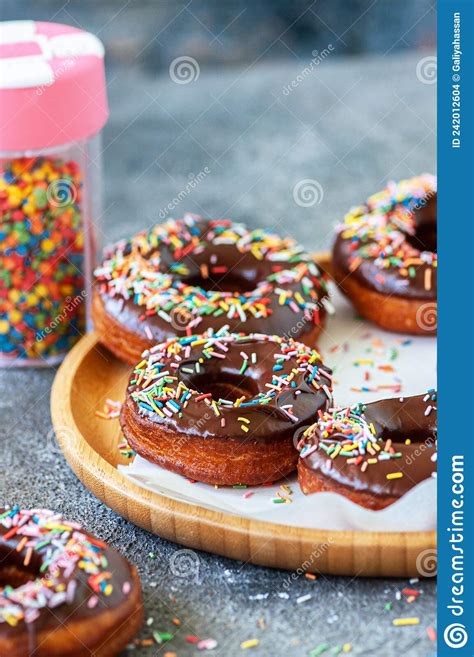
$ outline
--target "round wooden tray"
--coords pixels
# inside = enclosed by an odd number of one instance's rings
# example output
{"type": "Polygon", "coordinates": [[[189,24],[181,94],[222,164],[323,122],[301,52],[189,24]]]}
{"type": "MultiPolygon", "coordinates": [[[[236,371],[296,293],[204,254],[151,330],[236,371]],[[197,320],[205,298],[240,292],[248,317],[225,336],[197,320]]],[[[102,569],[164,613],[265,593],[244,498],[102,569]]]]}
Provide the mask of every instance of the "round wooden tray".
{"type": "Polygon", "coordinates": [[[94,414],[108,398],[123,400],[130,369],[99,344],[96,334],[92,333],[81,339],[62,364],[53,383],[51,403],[52,419],[58,442],[69,464],[78,477],[92,493],[115,511],[136,524],[164,538],[186,546],[265,566],[352,576],[417,576],[417,560],[424,551],[435,551],[436,532],[409,532],[397,533],[320,530],[299,528],[244,518],[175,500],[144,489],[133,483],[116,469],[117,463],[126,462],[117,449],[120,432],[118,421],[101,419],[94,414]]]}

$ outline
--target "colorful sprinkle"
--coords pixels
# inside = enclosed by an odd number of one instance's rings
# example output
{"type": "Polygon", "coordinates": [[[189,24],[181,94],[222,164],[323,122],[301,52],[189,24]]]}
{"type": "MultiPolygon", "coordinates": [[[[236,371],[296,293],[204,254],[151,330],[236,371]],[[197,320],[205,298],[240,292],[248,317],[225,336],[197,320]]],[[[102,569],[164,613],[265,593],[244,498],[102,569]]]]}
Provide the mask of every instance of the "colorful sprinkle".
{"type": "Polygon", "coordinates": [[[419,617],[412,617],[410,618],[399,618],[393,619],[392,624],[395,626],[408,626],[419,625],[420,621],[419,617]]]}

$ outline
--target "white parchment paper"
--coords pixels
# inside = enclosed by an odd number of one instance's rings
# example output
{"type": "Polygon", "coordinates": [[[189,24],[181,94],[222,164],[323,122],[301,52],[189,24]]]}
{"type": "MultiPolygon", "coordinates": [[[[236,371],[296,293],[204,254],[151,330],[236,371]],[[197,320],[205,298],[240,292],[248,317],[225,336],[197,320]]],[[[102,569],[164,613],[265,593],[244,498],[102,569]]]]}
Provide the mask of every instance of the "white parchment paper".
{"type": "MultiPolygon", "coordinates": [[[[217,488],[199,483],[193,483],[137,456],[130,465],[119,466],[120,471],[140,486],[175,499],[238,515],[297,527],[331,529],[383,531],[424,531],[436,528],[436,480],[432,479],[424,481],[391,506],[381,511],[371,511],[358,506],[339,494],[321,493],[306,496],[301,493],[295,475],[271,486],[240,488],[217,488]],[[291,499],[291,503],[274,504],[278,492],[291,499]],[[289,496],[279,488],[281,483],[289,485],[293,493],[289,496]]],[[[338,291],[333,288],[332,297],[336,312],[330,319],[318,345],[325,363],[335,370],[334,397],[337,405],[346,405],[361,401],[367,402],[387,397],[420,394],[436,386],[436,338],[405,336],[389,333],[355,317],[352,307],[338,291]]]]}

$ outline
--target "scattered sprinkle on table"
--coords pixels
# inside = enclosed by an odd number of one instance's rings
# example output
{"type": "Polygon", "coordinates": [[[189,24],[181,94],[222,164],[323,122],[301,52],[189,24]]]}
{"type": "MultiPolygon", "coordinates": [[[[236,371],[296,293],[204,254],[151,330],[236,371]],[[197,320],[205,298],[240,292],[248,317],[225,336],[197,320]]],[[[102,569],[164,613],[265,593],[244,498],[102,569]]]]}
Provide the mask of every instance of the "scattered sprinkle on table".
{"type": "Polygon", "coordinates": [[[198,636],[194,635],[187,635],[185,638],[185,640],[189,643],[193,644],[197,644],[200,640],[198,636]]]}
{"type": "Polygon", "coordinates": [[[157,644],[160,644],[166,641],[171,641],[174,637],[174,635],[168,632],[164,632],[154,631],[152,634],[154,639],[157,644]]]}
{"type": "Polygon", "coordinates": [[[420,621],[419,617],[411,617],[409,618],[399,618],[393,619],[392,624],[395,626],[406,626],[419,625],[420,621]]]}
{"type": "Polygon", "coordinates": [[[216,648],[218,644],[217,640],[210,638],[206,638],[208,639],[203,639],[198,642],[197,645],[197,649],[201,651],[204,650],[212,650],[216,648]]]}
{"type": "Polygon", "coordinates": [[[301,604],[308,601],[312,598],[312,594],[308,593],[309,594],[306,594],[297,598],[296,601],[297,604],[301,604]]]}
{"type": "Polygon", "coordinates": [[[428,637],[432,642],[436,642],[437,640],[437,635],[436,630],[432,627],[430,626],[426,628],[426,632],[428,637]]]}

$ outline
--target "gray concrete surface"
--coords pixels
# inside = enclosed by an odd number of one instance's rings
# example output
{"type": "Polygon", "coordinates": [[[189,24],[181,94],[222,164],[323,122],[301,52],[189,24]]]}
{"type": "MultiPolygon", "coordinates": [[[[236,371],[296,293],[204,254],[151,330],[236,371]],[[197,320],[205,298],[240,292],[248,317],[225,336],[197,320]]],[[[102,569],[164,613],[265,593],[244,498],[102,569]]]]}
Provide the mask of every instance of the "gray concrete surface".
{"type": "MultiPolygon", "coordinates": [[[[217,72],[202,67],[198,81],[184,85],[174,84],[166,73],[156,76],[138,71],[113,69],[108,72],[111,119],[104,136],[105,190],[103,240],[119,238],[158,219],[160,210],[185,187],[191,173],[196,176],[208,166],[210,172],[173,211],[174,216],[188,210],[212,216],[224,215],[291,233],[309,248],[327,248],[333,223],[347,210],[392,177],[396,178],[435,168],[435,86],[417,80],[416,65],[428,52],[392,56],[330,57],[286,96],[281,90],[299,75],[308,62],[298,59],[217,72]],[[303,179],[316,179],[322,188],[321,202],[305,208],[294,203],[293,187],[303,179]]],[[[0,371],[0,497],[9,503],[52,507],[77,520],[123,552],[138,567],[144,588],[147,617],[153,624],[143,629],[140,638],[150,638],[152,630],[173,632],[176,638],[161,646],[134,648],[136,657],[174,652],[180,657],[196,655],[199,651],[184,639],[189,633],[219,641],[214,656],[231,657],[243,654],[240,642],[258,637],[261,644],[247,654],[277,657],[303,657],[322,642],[334,647],[350,641],[353,655],[381,657],[426,657],[436,651],[426,635],[426,627],[435,624],[435,584],[430,579],[414,586],[424,592],[413,604],[396,600],[396,594],[407,582],[353,578],[320,577],[314,582],[300,576],[285,590],[288,574],[199,553],[199,577],[182,578],[171,573],[170,560],[179,547],[132,526],[95,499],[74,477],[50,437],[49,394],[54,371],[0,371]],[[419,616],[420,626],[400,628],[391,626],[393,617],[419,616]],[[297,605],[297,597],[311,592],[311,600],[297,605]],[[383,610],[387,602],[394,602],[392,611],[383,610]],[[180,629],[173,625],[173,617],[181,619],[180,629]],[[265,630],[258,625],[263,617],[265,630]]]]}
{"type": "Polygon", "coordinates": [[[435,125],[436,103],[435,85],[420,83],[415,72],[419,60],[433,53],[339,58],[331,54],[308,75],[302,71],[311,64],[308,60],[255,65],[248,70],[201,71],[197,81],[183,85],[174,84],[166,74],[155,78],[136,71],[109,72],[111,118],[104,135],[104,152],[106,191],[105,234],[113,239],[127,235],[132,227],[150,226],[163,214],[169,201],[184,191],[192,176],[211,171],[169,214],[177,216],[187,210],[210,216],[229,216],[253,226],[265,226],[292,234],[309,248],[326,248],[330,242],[333,226],[353,204],[361,203],[367,195],[381,188],[386,181],[434,170],[436,154],[435,125]],[[322,186],[316,204],[303,208],[294,201],[294,188],[301,180],[315,180],[322,186]],[[294,82],[296,87],[286,95],[283,90],[294,82]]]}

